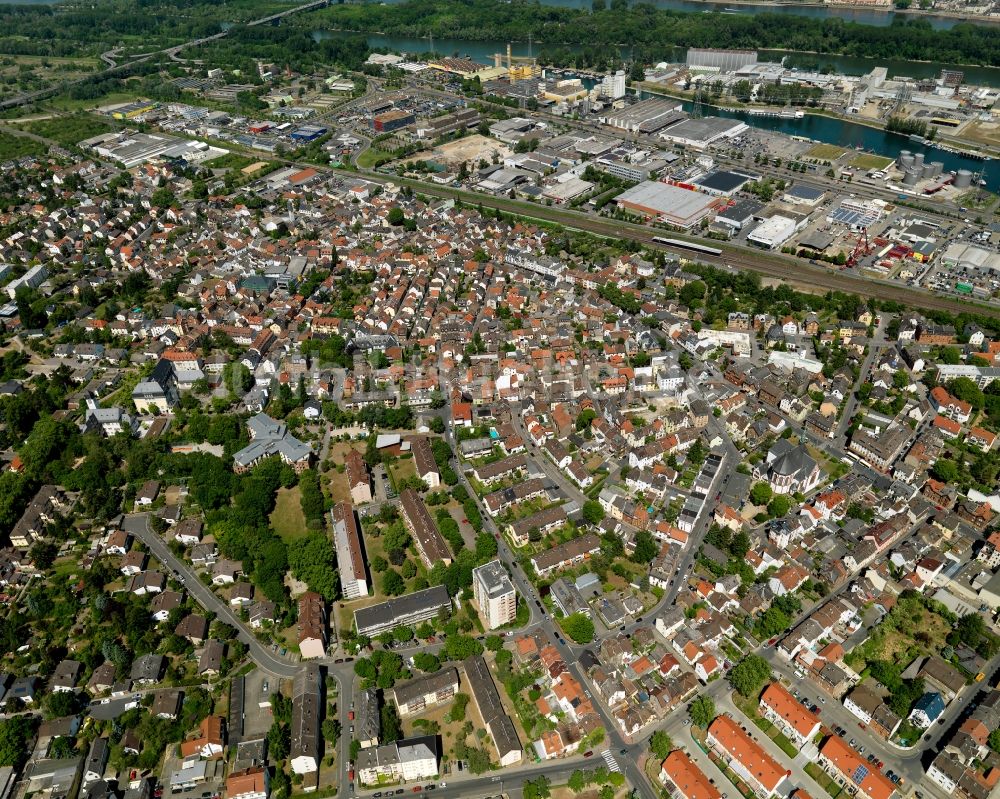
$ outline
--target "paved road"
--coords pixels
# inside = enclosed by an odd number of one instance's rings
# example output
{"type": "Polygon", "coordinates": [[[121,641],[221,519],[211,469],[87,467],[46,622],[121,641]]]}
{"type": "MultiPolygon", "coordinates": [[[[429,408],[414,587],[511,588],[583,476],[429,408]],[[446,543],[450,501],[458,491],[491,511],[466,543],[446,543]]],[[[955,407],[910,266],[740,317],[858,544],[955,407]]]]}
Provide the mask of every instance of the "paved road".
{"type": "Polygon", "coordinates": [[[834,439],[843,446],[845,442],[846,432],[853,418],[859,403],[857,387],[866,381],[876,358],[880,354],[885,343],[884,332],[889,314],[882,314],[879,323],[869,344],[867,354],[860,367],[858,379],[846,403],[835,433],[834,439]]]}
{"type": "Polygon", "coordinates": [[[209,587],[203,584],[190,566],[175,556],[161,536],[157,535],[150,526],[148,512],[127,515],[121,527],[132,534],[167,569],[171,571],[201,606],[215,613],[216,617],[237,629],[239,640],[247,644],[250,656],[257,665],[275,676],[291,678],[300,670],[300,664],[283,659],[260,642],[231,610],[228,604],[219,599],[209,587]]]}

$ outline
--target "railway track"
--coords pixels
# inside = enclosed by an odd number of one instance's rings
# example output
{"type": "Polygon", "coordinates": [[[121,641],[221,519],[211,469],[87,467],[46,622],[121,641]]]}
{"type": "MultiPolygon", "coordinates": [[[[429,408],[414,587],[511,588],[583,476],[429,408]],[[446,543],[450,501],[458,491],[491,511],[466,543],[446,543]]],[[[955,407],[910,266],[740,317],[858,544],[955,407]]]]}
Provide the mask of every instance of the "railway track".
{"type": "MultiPolygon", "coordinates": [[[[795,259],[771,253],[753,253],[722,242],[711,242],[724,252],[718,256],[678,252],[670,247],[653,241],[654,236],[663,236],[665,231],[628,222],[612,221],[554,207],[530,204],[423,182],[407,178],[390,177],[368,170],[345,171],[341,174],[361,174],[366,179],[383,184],[405,185],[430,197],[459,200],[469,205],[492,209],[612,239],[631,239],[653,250],[666,251],[711,265],[752,271],[767,277],[798,283],[819,289],[844,292],[898,302],[917,310],[940,310],[955,313],[968,312],[1000,319],[1000,308],[952,299],[923,290],[859,276],[846,271],[823,268],[795,259]]],[[[671,237],[700,245],[703,241],[670,231],[671,237]]]]}

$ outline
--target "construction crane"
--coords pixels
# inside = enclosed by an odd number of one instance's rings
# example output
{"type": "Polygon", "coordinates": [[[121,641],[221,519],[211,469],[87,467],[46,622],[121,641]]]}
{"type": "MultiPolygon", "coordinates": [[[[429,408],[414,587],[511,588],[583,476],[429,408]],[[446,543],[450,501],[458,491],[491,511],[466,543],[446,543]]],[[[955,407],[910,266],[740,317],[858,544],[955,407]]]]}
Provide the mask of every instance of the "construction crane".
{"type": "Polygon", "coordinates": [[[870,254],[872,247],[868,237],[867,227],[862,227],[859,233],[857,241],[853,250],[846,262],[845,267],[850,268],[854,267],[860,259],[870,254]]]}

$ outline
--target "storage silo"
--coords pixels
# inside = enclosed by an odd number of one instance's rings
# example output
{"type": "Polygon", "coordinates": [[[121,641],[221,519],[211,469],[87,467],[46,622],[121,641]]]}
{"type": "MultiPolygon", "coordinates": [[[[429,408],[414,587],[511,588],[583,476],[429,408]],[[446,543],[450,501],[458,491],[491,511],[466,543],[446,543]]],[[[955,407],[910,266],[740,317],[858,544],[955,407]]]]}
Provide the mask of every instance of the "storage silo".
{"type": "Polygon", "coordinates": [[[933,177],[934,173],[934,167],[933,163],[928,162],[923,165],[922,174],[922,178],[927,179],[933,177]]]}
{"type": "Polygon", "coordinates": [[[911,152],[907,150],[902,150],[899,155],[898,164],[901,170],[905,171],[905,170],[913,165],[913,156],[911,152]]]}
{"type": "Polygon", "coordinates": [[[905,186],[913,186],[920,180],[921,170],[917,170],[915,167],[904,171],[902,181],[905,186]]]}
{"type": "Polygon", "coordinates": [[[914,156],[913,165],[915,169],[922,170],[924,163],[925,157],[924,153],[916,153],[914,156]]]}
{"type": "Polygon", "coordinates": [[[971,186],[972,178],[972,171],[965,169],[961,169],[955,174],[954,185],[957,188],[967,188],[971,186]]]}
{"type": "Polygon", "coordinates": [[[932,176],[936,177],[942,174],[943,170],[943,163],[939,161],[934,161],[930,163],[933,168],[932,176]]]}

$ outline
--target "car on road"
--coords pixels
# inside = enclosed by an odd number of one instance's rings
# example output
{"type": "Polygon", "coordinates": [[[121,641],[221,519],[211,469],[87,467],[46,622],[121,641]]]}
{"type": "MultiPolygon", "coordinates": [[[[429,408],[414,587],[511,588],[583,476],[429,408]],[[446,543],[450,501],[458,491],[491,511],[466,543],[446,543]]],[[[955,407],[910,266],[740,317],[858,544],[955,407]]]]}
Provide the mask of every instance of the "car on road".
{"type": "Polygon", "coordinates": [[[415,793],[419,793],[423,790],[422,786],[416,786],[411,790],[415,793]]]}
{"type": "Polygon", "coordinates": [[[584,753],[584,757],[587,758],[591,757],[594,754],[592,750],[588,750],[588,751],[584,753]]]}

